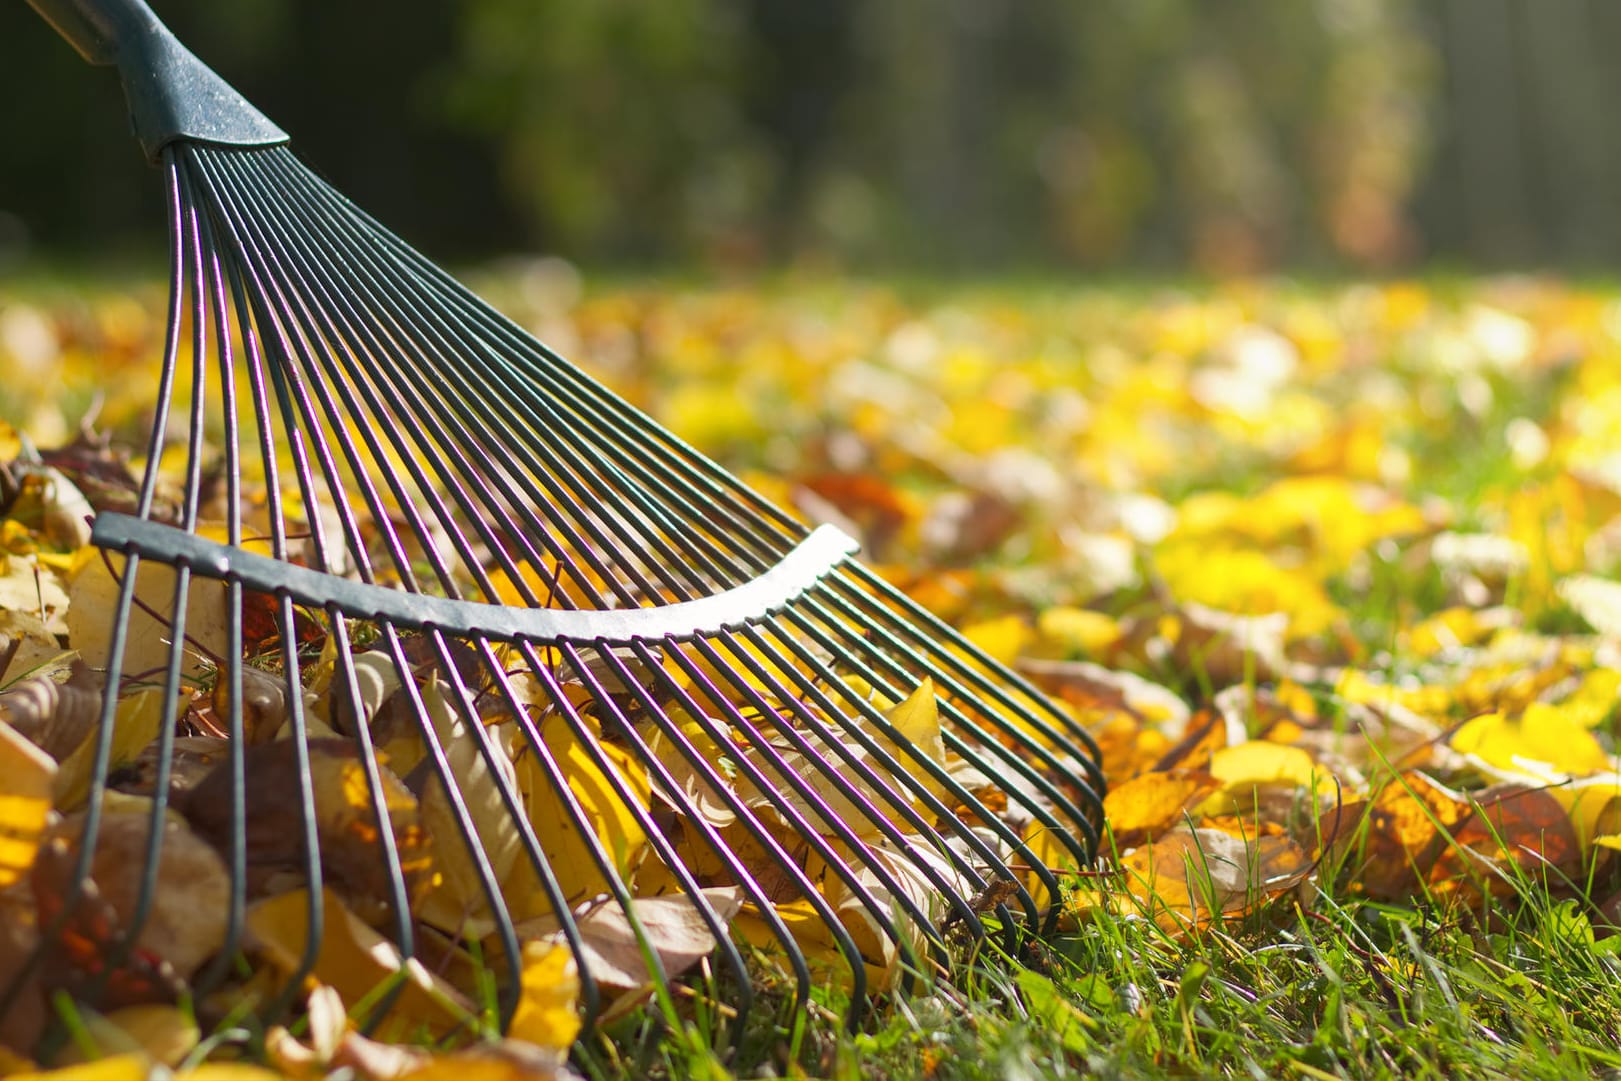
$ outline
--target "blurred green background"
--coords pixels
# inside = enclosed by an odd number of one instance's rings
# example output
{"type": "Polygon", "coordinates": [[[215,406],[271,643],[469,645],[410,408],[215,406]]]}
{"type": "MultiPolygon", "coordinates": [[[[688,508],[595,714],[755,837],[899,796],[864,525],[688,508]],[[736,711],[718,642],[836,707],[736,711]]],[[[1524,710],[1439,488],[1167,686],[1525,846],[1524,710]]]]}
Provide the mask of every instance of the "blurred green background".
{"type": "MultiPolygon", "coordinates": [[[[1621,69],[1608,58],[1621,33],[1621,5],[1608,0],[481,0],[384,4],[374,0],[152,0],[180,37],[289,131],[306,160],[383,220],[435,256],[462,259],[544,250],[597,266],[768,266],[805,263],[849,270],[921,267],[950,272],[1059,267],[1244,273],[1282,267],[1366,271],[1433,265],[1603,267],[1621,253],[1621,69]]],[[[87,68],[23,3],[0,4],[0,99],[10,103],[0,188],[0,263],[13,269],[56,257],[116,256],[162,242],[157,179],[128,137],[115,78],[87,68]]]]}

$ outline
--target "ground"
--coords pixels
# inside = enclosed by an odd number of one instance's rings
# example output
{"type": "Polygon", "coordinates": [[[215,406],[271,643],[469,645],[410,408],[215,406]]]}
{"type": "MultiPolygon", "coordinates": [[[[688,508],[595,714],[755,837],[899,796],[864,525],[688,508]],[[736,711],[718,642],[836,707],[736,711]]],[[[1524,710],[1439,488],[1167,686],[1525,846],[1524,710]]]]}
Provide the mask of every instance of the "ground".
{"type": "MultiPolygon", "coordinates": [[[[992,1077],[1071,1075],[1567,1076],[1620,1070],[1621,781],[1615,727],[1621,668],[1621,336],[1621,290],[1524,277],[1380,282],[853,283],[822,278],[736,285],[586,279],[554,262],[471,274],[475,288],[632,401],[798,515],[843,524],[888,578],[1061,700],[1096,737],[1111,786],[1102,859],[1068,874],[1061,932],[1016,962],[984,950],[884,1001],[857,1034],[840,1030],[836,989],[807,1017],[782,1016],[718,1047],[713,1015],[686,999],[635,1014],[577,1048],[573,1067],[590,1075],[992,1077]]],[[[73,278],[0,286],[0,413],[15,427],[6,461],[70,443],[82,427],[139,446],[162,325],[162,283],[73,278]]],[[[12,573],[72,554],[23,487],[7,508],[12,573]]],[[[782,992],[763,956],[756,976],[766,996],[782,992]]]]}

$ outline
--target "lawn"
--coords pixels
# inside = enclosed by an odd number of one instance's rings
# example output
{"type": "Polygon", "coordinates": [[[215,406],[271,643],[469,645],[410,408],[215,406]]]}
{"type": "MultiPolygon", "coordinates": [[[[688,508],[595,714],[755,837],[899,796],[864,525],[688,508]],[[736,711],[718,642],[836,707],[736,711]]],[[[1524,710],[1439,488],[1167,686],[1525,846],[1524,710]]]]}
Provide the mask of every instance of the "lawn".
{"type": "MultiPolygon", "coordinates": [[[[542,263],[470,273],[473,287],[638,406],[797,515],[844,525],[884,576],[1050,692],[1097,738],[1111,789],[1100,861],[1067,874],[1060,930],[1017,964],[987,946],[885,998],[854,1034],[839,1025],[843,991],[832,981],[805,1016],[768,1011],[731,1046],[700,973],[682,994],[628,1014],[575,1046],[572,1068],[589,1076],[1037,1077],[1075,1075],[1558,1077],[1621,1072],[1621,775],[1616,726],[1621,674],[1621,540],[1621,289],[1523,277],[1383,282],[858,283],[818,278],[739,284],[581,279],[566,266],[542,263]]],[[[72,279],[0,285],[0,456],[13,467],[88,432],[126,449],[142,443],[165,308],[161,282],[72,279]]],[[[28,487],[6,485],[6,581],[67,568],[73,553],[28,487]]],[[[297,1054],[241,1016],[206,1046],[193,1035],[171,1062],[244,1052],[292,1070],[297,1054]]],[[[352,1066],[353,1076],[475,1076],[449,1057],[352,1066]]],[[[58,1005],[79,1046],[109,1051],[80,1006],[58,1005]]],[[[753,961],[762,997],[788,1001],[782,978],[763,950],[753,961]]],[[[27,615],[23,589],[0,594],[27,615]]]]}

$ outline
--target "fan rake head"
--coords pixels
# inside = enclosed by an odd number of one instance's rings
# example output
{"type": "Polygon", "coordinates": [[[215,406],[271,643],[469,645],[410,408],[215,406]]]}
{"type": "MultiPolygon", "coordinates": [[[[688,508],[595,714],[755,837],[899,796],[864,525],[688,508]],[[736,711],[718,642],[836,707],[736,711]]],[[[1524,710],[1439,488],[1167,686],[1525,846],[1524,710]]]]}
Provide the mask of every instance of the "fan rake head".
{"type": "Polygon", "coordinates": [[[424,989],[442,999],[483,987],[509,1022],[540,942],[571,952],[587,1020],[652,988],[670,1008],[676,973],[703,960],[683,994],[721,997],[747,1015],[764,969],[802,1005],[821,984],[844,985],[851,1024],[873,993],[942,972],[960,946],[990,937],[1017,955],[1025,931],[1054,927],[1063,871],[1086,866],[1095,850],[1101,783],[1095,746],[1067,714],[852,558],[855,544],[834,529],[804,527],[509,322],[310,173],[283,145],[219,145],[178,130],[159,142],[172,238],[169,334],[135,513],[98,515],[92,539],[104,554],[78,571],[71,610],[112,627],[86,658],[106,673],[99,725],[82,786],[58,805],[68,817],[35,890],[58,900],[46,930],[80,927],[99,887],[116,926],[93,973],[42,946],[43,970],[74,970],[85,994],[129,995],[131,972],[155,972],[142,994],[248,995],[265,1017],[289,1006],[309,977],[334,982],[339,940],[392,956],[394,977],[360,1011],[375,1024],[424,989]],[[205,944],[165,957],[147,930],[171,917],[180,865],[195,866],[189,901],[205,944]],[[102,881],[109,850],[130,882],[120,897],[102,881]],[[238,957],[258,958],[277,979],[245,978],[238,957]]]}

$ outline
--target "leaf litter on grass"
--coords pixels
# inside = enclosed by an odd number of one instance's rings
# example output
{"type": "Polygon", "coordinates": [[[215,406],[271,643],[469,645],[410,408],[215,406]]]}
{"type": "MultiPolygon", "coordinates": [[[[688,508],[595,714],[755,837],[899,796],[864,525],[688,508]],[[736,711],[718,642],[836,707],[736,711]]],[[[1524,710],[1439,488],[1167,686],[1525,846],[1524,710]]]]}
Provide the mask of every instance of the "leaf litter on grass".
{"type": "MultiPolygon", "coordinates": [[[[1211,1054],[1266,1056],[1223,1041],[1218,1016],[1248,991],[1220,978],[1225,955],[1246,954],[1252,981],[1311,952],[1361,960],[1361,992],[1398,1011],[1433,973],[1481,974],[1434,951],[1436,920],[1461,912],[1487,959],[1518,920],[1604,955],[1621,918],[1621,771],[1614,728],[1621,681],[1621,464],[1621,298],[1545,283],[1505,279],[1450,294],[1412,283],[1317,290],[1251,283],[1196,292],[960,293],[920,306],[879,289],[821,289],[790,296],[639,290],[585,297],[569,316],[584,361],[603,351],[613,385],[807,520],[837,521],[893,581],[1048,692],[1098,739],[1110,788],[1101,859],[1067,871],[1057,904],[1067,934],[1005,988],[983,967],[940,973],[939,997],[990,983],[1057,1055],[1077,1062],[1206,1065],[1211,1054]],[[1065,951],[1094,959],[1113,947],[1115,981],[1066,969],[1065,951]],[[1154,1002],[1179,1019],[1180,1035],[1156,1027],[1154,1002]]],[[[579,1025],[578,979],[548,899],[521,859],[503,793],[516,793],[580,917],[588,963],[629,1016],[647,999],[652,959],[674,977],[698,967],[715,942],[698,910],[663,894],[669,873],[648,847],[645,816],[695,808],[683,857],[703,865],[702,831],[738,829],[716,776],[763,822],[785,801],[823,832],[818,806],[728,768],[704,772],[675,747],[650,747],[682,796],[594,731],[513,702],[488,708],[481,738],[453,705],[461,677],[418,657],[410,687],[380,644],[355,656],[356,698],[332,691],[333,642],[312,622],[301,705],[314,739],[305,776],[291,756],[289,687],[273,672],[245,669],[251,948],[233,1000],[199,1004],[224,1017],[300,966],[313,905],[328,932],[302,995],[301,1031],[267,1033],[264,1060],[293,1077],[347,1068],[362,1077],[561,1076],[579,1025]],[[457,946],[487,934],[489,911],[436,781],[415,781],[430,748],[394,717],[411,694],[423,700],[525,942],[521,973],[482,973],[457,946]],[[434,970],[398,954],[381,934],[386,886],[370,868],[380,822],[353,731],[366,724],[414,919],[450,948],[434,970]],[[316,806],[325,891],[311,899],[288,806],[254,796],[304,785],[316,806]],[[489,978],[518,981],[520,1009],[505,1042],[472,1038],[489,978]],[[383,985],[399,986],[390,1026],[363,1035],[344,1019],[383,985]],[[624,910],[600,900],[616,883],[629,889],[654,956],[645,955],[624,910]],[[463,1034],[430,1050],[421,1036],[463,1034]]],[[[13,297],[55,333],[59,379],[108,387],[97,424],[75,438],[55,379],[6,387],[0,535],[0,745],[10,762],[0,814],[0,901],[15,918],[0,945],[0,975],[34,949],[74,858],[108,628],[98,619],[122,572],[85,543],[83,512],[128,504],[143,384],[98,368],[99,299],[67,307],[13,297]]],[[[112,738],[121,782],[106,797],[90,889],[0,1031],[19,1064],[127,917],[149,829],[153,740],[166,725],[177,739],[160,891],[100,1013],[76,1005],[101,1050],[139,1063],[198,1066],[206,1032],[150,1010],[170,1009],[227,932],[186,915],[223,882],[229,823],[220,724],[231,703],[208,677],[223,640],[207,588],[194,591],[184,696],[167,707],[147,684],[120,698],[112,738]]],[[[1314,1049],[1288,1060],[1331,1073],[1401,1066],[1405,1052],[1345,1020],[1352,991],[1329,980],[1301,1031],[1314,1049]]],[[[976,791],[990,785],[941,745],[932,687],[878,705],[907,746],[869,732],[890,757],[924,756],[976,791]]],[[[820,884],[881,988],[925,948],[880,935],[831,875],[820,884]]],[[[906,999],[893,999],[859,1050],[881,1061],[898,1020],[927,1072],[954,1069],[906,999]]],[[[827,928],[788,890],[775,907],[812,957],[838,965],[827,928]]],[[[890,878],[922,912],[939,906],[916,851],[888,853],[890,878]]],[[[709,906],[745,940],[763,915],[714,878],[709,906]]],[[[153,669],[167,660],[161,624],[138,636],[153,669]]],[[[173,576],[150,568],[136,591],[166,597],[173,576]]],[[[1058,860],[1034,823],[1014,823],[1037,854],[1058,860]]],[[[782,1068],[787,1029],[766,1036],[761,1054],[782,1068]]],[[[562,657],[543,658],[564,687],[585,684],[562,657]]],[[[864,821],[846,795],[825,791],[828,811],[864,821]]],[[[713,756],[704,717],[691,716],[691,746],[713,756]]],[[[547,586],[538,580],[502,586],[516,599],[547,586]]],[[[599,1068],[626,1061],[610,1035],[599,1068]]],[[[772,831],[793,852],[790,818],[772,831]]]]}

